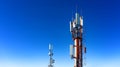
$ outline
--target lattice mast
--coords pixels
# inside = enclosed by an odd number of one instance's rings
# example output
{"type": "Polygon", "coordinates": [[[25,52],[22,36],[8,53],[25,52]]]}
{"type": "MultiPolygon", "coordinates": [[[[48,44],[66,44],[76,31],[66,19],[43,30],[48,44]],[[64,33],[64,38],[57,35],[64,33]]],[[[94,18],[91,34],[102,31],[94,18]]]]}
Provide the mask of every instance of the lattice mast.
{"type": "Polygon", "coordinates": [[[72,35],[72,38],[74,42],[74,45],[70,45],[70,55],[73,60],[74,58],[74,67],[83,67],[83,49],[84,49],[85,54],[86,52],[86,47],[83,48],[83,39],[82,34],[83,36],[83,18],[81,15],[80,17],[78,13],[75,14],[75,19],[71,21],[70,22],[70,31],[72,35]]]}

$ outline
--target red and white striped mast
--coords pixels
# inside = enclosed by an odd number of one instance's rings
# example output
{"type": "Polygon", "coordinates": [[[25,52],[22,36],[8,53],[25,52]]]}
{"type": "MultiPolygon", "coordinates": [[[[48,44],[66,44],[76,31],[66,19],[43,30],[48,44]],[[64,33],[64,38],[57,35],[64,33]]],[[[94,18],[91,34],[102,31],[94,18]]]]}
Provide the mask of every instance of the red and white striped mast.
{"type": "MultiPolygon", "coordinates": [[[[72,38],[74,42],[74,45],[70,45],[70,52],[71,58],[75,60],[74,65],[74,67],[83,67],[83,36],[82,38],[83,30],[83,18],[81,15],[80,17],[78,13],[75,14],[75,19],[72,21],[70,21],[70,31],[72,35],[72,38]]],[[[84,52],[86,53],[86,48],[84,48],[84,52]]]]}

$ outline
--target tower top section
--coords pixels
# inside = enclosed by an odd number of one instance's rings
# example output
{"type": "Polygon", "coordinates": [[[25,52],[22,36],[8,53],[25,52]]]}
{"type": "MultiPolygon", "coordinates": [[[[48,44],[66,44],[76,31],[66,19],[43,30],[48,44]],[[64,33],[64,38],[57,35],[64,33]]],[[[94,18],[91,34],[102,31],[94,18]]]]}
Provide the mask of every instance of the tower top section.
{"type": "Polygon", "coordinates": [[[83,28],[83,17],[81,16],[77,13],[75,13],[75,18],[71,21],[70,22],[70,31],[72,34],[73,39],[78,38],[82,37],[81,36],[80,33],[83,33],[82,26],[83,28]]]}
{"type": "Polygon", "coordinates": [[[49,51],[48,55],[51,56],[53,56],[53,47],[50,43],[49,46],[49,51]]]}

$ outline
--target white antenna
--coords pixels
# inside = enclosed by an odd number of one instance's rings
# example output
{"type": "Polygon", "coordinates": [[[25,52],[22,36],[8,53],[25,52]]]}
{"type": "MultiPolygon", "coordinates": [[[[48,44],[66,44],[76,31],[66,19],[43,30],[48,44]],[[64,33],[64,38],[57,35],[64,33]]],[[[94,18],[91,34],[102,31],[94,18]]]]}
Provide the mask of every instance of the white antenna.
{"type": "Polygon", "coordinates": [[[74,46],[72,45],[70,45],[70,56],[72,60],[74,57],[74,46]]]}

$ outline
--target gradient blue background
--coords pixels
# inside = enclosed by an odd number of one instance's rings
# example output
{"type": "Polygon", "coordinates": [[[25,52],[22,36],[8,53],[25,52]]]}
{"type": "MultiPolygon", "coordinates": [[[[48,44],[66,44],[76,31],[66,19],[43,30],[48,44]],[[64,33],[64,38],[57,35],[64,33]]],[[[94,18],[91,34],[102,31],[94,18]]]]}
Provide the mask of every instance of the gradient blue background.
{"type": "Polygon", "coordinates": [[[53,44],[54,48],[54,54],[53,58],[54,58],[56,62],[54,65],[56,67],[73,67],[74,61],[70,59],[69,52],[69,45],[73,43],[69,29],[69,23],[76,12],[76,4],[77,6],[77,12],[81,14],[81,8],[84,21],[84,37],[85,41],[84,43],[87,47],[87,52],[86,57],[87,57],[86,61],[87,65],[86,67],[120,67],[120,1],[118,0],[0,0],[0,67],[47,67],[49,62],[48,49],[48,45],[49,43],[53,44]]]}

